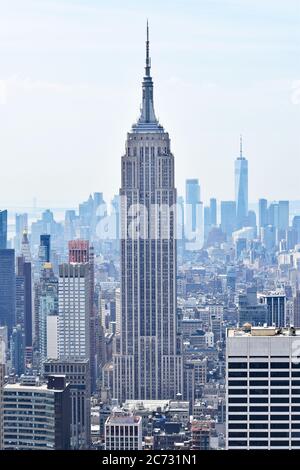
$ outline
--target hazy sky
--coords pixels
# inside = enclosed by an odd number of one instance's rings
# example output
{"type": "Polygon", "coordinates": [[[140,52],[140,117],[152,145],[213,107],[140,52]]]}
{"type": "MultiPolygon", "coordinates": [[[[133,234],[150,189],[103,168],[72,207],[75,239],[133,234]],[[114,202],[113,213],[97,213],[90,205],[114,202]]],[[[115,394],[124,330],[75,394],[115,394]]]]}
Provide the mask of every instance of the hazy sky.
{"type": "Polygon", "coordinates": [[[120,159],[123,152],[127,132],[138,116],[141,99],[141,83],[144,71],[145,24],[148,16],[150,24],[152,71],[156,114],[170,135],[176,162],[176,178],[179,194],[184,192],[184,180],[189,177],[199,177],[202,199],[206,202],[212,195],[220,199],[232,199],[234,195],[234,162],[239,150],[239,133],[244,134],[244,152],[249,161],[249,200],[254,201],[261,196],[271,199],[300,199],[300,0],[4,0],[0,0],[0,156],[1,162],[0,207],[31,204],[33,197],[37,198],[38,205],[75,206],[93,191],[103,191],[107,200],[118,191],[120,183],[120,159]]]}

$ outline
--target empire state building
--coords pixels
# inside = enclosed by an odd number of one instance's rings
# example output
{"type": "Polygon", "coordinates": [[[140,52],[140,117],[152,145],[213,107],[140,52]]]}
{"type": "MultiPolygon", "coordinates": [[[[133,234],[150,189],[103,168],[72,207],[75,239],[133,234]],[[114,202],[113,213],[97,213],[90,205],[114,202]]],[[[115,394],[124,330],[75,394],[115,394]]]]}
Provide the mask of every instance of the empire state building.
{"type": "Polygon", "coordinates": [[[177,393],[182,391],[182,354],[180,338],[177,334],[176,315],[176,191],[174,183],[174,157],[171,152],[169,135],[159,123],[155,115],[153,97],[153,85],[149,52],[149,31],[147,23],[146,58],[145,74],[142,85],[142,104],[140,116],[127,136],[125,151],[121,164],[120,210],[121,214],[121,309],[120,334],[117,338],[113,358],[113,396],[121,402],[127,399],[168,399],[175,398],[177,393]]]}

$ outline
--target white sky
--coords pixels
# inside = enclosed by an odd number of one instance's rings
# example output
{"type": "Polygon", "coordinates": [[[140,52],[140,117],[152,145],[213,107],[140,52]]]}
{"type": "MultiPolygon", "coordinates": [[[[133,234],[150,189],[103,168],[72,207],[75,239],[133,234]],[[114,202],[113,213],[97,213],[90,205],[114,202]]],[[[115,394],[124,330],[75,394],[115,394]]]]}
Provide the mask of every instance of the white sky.
{"type": "Polygon", "coordinates": [[[244,152],[249,161],[249,182],[250,202],[264,196],[270,199],[300,199],[299,181],[300,159],[300,2],[295,0],[150,0],[0,0],[0,156],[1,162],[0,207],[29,205],[36,197],[38,205],[61,206],[75,206],[92,192],[102,191],[107,201],[118,191],[120,183],[120,161],[127,133],[137,117],[141,100],[141,83],[144,71],[145,23],[149,17],[156,114],[171,137],[176,163],[176,180],[180,195],[184,192],[184,180],[190,177],[199,177],[204,202],[214,195],[219,199],[232,199],[234,195],[234,161],[239,151],[239,133],[244,134],[244,152]]]}

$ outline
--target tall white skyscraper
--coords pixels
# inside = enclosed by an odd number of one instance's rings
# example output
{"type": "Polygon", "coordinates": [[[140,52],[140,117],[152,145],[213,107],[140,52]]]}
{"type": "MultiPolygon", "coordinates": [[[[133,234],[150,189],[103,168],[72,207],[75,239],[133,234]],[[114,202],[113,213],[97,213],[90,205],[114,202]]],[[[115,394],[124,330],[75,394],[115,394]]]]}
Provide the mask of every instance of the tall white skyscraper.
{"type": "Polygon", "coordinates": [[[240,153],[239,157],[235,161],[235,196],[236,206],[237,224],[237,228],[241,228],[247,224],[248,208],[248,163],[247,159],[243,155],[242,135],[240,138],[240,153]]]}
{"type": "Polygon", "coordinates": [[[58,341],[58,349],[59,359],[88,359],[90,356],[90,268],[89,263],[71,263],[69,264],[63,264],[59,266],[59,283],[58,287],[59,297],[58,341]]]}
{"type": "Polygon", "coordinates": [[[169,135],[159,123],[155,115],[153,101],[153,84],[150,72],[149,38],[147,26],[146,62],[141,113],[137,123],[133,125],[127,137],[125,154],[122,158],[121,208],[121,332],[114,357],[114,386],[113,395],[122,402],[127,399],[154,399],[175,398],[176,394],[182,390],[182,364],[181,345],[177,336],[176,311],[176,191],[174,183],[174,158],[171,152],[169,135]],[[142,213],[140,235],[136,235],[134,227],[134,211],[137,207],[142,213]]]}
{"type": "Polygon", "coordinates": [[[300,449],[300,329],[290,328],[262,327],[252,327],[246,324],[242,329],[228,329],[227,334],[226,371],[226,389],[227,393],[226,414],[226,449],[263,449],[267,450],[282,449],[300,449]]]}

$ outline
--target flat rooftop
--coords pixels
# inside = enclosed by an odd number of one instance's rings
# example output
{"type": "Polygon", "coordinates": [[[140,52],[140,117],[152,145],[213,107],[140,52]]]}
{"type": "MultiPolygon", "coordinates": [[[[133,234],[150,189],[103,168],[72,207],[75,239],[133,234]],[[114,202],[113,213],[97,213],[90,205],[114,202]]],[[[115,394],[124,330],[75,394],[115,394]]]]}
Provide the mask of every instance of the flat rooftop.
{"type": "Polygon", "coordinates": [[[249,323],[240,328],[231,328],[227,329],[227,338],[238,337],[255,337],[259,336],[266,337],[278,336],[282,337],[293,336],[300,336],[300,328],[288,327],[264,327],[266,326],[260,327],[256,326],[252,327],[249,323]]]}

